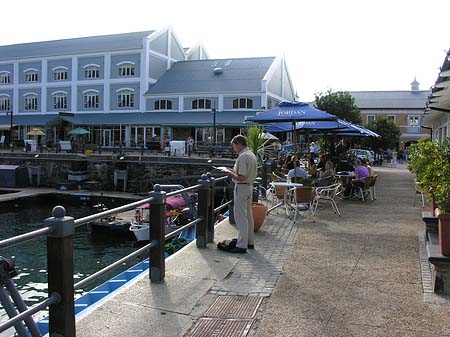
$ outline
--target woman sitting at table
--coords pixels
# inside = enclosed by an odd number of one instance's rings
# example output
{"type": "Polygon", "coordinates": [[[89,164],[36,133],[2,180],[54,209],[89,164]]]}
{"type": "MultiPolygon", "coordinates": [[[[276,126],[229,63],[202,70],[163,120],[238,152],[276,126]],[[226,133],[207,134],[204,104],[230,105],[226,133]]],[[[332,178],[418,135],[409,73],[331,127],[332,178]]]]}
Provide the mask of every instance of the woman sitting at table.
{"type": "Polygon", "coordinates": [[[317,179],[314,180],[313,185],[317,187],[328,186],[332,184],[334,179],[335,173],[333,167],[333,163],[329,160],[327,160],[324,165],[324,166],[323,170],[319,171],[319,175],[317,179]]]}
{"type": "Polygon", "coordinates": [[[351,183],[346,185],[345,187],[344,194],[344,198],[346,198],[350,197],[351,188],[354,187],[363,187],[365,178],[369,176],[369,172],[367,168],[362,163],[360,159],[356,159],[356,166],[354,170],[355,176],[355,178],[351,180],[351,183]]]}

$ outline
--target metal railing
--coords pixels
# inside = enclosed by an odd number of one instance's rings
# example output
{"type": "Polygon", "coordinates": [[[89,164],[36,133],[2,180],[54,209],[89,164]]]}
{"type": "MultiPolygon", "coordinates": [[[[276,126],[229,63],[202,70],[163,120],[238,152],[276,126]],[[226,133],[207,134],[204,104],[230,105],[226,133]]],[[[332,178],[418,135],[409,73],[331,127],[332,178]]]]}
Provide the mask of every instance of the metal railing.
{"type": "Polygon", "coordinates": [[[52,211],[53,216],[44,220],[44,227],[40,229],[11,238],[0,241],[0,249],[42,237],[47,237],[47,257],[48,289],[49,297],[31,308],[27,308],[11,279],[16,275],[13,261],[8,259],[0,258],[0,298],[10,319],[0,325],[0,333],[14,326],[19,337],[42,335],[31,316],[39,311],[49,308],[49,334],[67,337],[76,336],[75,321],[74,292],[128,261],[148,251],[149,262],[149,277],[152,283],[160,283],[164,281],[165,273],[165,241],[180,234],[184,230],[196,225],[196,244],[198,248],[205,248],[207,244],[214,241],[214,214],[229,206],[231,201],[226,202],[214,209],[214,200],[216,183],[226,180],[226,176],[215,179],[209,173],[202,175],[197,185],[187,188],[180,189],[166,193],[163,189],[174,189],[180,185],[155,185],[154,190],[149,193],[149,197],[129,204],[77,219],[66,215],[65,207],[59,206],[54,207],[52,211]],[[146,203],[150,203],[150,217],[149,244],[141,248],[74,284],[73,273],[74,258],[72,240],[76,227],[112,215],[133,209],[146,203]],[[175,195],[194,191],[198,191],[198,203],[196,219],[170,233],[165,235],[166,216],[165,211],[167,197],[175,195]],[[3,286],[7,289],[12,299],[11,300],[3,286]]]}

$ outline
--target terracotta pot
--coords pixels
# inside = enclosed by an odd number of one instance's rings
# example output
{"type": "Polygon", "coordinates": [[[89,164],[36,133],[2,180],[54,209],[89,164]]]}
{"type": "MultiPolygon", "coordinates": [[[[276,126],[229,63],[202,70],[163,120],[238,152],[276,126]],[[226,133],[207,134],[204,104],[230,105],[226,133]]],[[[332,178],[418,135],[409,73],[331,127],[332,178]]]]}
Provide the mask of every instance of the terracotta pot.
{"type": "Polygon", "coordinates": [[[252,202],[252,211],[254,222],[254,232],[258,231],[263,224],[264,221],[266,217],[267,210],[267,206],[264,204],[254,202],[253,204],[252,202]]]}
{"type": "Polygon", "coordinates": [[[439,242],[440,252],[441,254],[446,256],[450,256],[450,214],[441,214],[440,210],[437,207],[436,212],[436,216],[438,219],[438,224],[439,242]]]}

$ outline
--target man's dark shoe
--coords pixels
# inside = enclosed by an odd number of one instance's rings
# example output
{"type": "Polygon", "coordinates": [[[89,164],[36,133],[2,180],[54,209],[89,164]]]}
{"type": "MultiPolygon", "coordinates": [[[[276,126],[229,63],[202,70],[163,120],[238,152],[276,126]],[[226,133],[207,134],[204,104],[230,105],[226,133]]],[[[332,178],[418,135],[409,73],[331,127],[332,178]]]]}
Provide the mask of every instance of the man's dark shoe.
{"type": "Polygon", "coordinates": [[[248,249],[254,249],[254,245],[248,244],[248,249]]]}
{"type": "Polygon", "coordinates": [[[231,253],[246,253],[247,251],[246,249],[238,247],[235,246],[228,250],[227,251],[231,253]]]}

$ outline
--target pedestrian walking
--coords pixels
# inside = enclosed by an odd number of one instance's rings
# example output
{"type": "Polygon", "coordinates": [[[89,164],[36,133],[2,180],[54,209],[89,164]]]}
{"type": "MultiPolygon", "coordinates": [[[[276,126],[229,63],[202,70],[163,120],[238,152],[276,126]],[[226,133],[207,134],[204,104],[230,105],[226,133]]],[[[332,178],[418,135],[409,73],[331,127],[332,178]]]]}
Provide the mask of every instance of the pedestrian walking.
{"type": "Polygon", "coordinates": [[[217,248],[233,253],[246,253],[247,248],[254,249],[254,224],[251,206],[252,200],[253,184],[257,176],[257,161],[256,157],[247,146],[246,138],[242,135],[238,135],[233,138],[231,142],[233,149],[238,155],[233,169],[228,169],[226,172],[232,179],[235,184],[234,193],[234,214],[235,220],[239,233],[238,238],[227,242],[228,243],[220,242],[217,248]]]}

